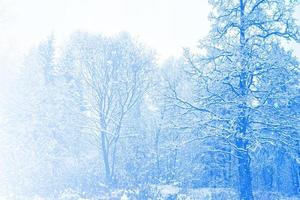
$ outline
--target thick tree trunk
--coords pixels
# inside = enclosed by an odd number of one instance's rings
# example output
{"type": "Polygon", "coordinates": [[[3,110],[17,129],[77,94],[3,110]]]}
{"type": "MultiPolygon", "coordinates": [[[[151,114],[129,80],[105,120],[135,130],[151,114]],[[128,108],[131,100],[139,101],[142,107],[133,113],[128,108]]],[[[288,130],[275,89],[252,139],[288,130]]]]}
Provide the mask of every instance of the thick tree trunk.
{"type": "Polygon", "coordinates": [[[239,138],[236,140],[236,144],[239,149],[237,153],[238,159],[238,164],[239,182],[239,186],[240,200],[253,200],[252,185],[251,167],[250,169],[251,160],[248,151],[246,150],[247,142],[246,140],[239,138]]]}
{"type": "Polygon", "coordinates": [[[240,200],[253,200],[252,185],[251,168],[250,164],[251,160],[247,149],[248,141],[246,136],[250,133],[247,129],[249,126],[249,117],[247,113],[247,97],[250,85],[249,80],[251,83],[251,77],[248,71],[247,66],[247,62],[245,59],[247,56],[246,40],[245,18],[244,12],[245,10],[245,4],[244,0],[240,0],[239,4],[240,12],[240,47],[241,69],[239,85],[240,103],[239,108],[241,112],[240,112],[237,123],[237,128],[236,145],[238,148],[237,157],[238,155],[238,164],[239,182],[239,186],[240,200]]]}
{"type": "MultiPolygon", "coordinates": [[[[235,141],[235,144],[238,149],[237,150],[238,164],[239,182],[239,186],[240,200],[253,200],[252,185],[251,163],[251,159],[247,148],[249,143],[249,141],[246,136],[250,133],[247,130],[249,123],[249,117],[246,113],[247,109],[246,103],[243,103],[239,105],[239,106],[241,110],[237,123],[237,133],[235,141]]],[[[246,82],[244,78],[245,77],[242,72],[241,79],[241,88],[245,88],[244,83],[246,82]]],[[[246,95],[246,91],[245,93],[241,93],[245,95],[246,95]]]]}

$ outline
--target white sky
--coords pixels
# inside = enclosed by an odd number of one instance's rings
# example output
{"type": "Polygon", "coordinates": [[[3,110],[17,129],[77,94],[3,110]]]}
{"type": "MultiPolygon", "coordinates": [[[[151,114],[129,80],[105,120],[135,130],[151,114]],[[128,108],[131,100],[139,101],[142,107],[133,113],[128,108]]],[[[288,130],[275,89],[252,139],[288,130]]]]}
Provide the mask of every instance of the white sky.
{"type": "Polygon", "coordinates": [[[10,45],[23,51],[33,44],[36,44],[52,32],[57,38],[59,42],[66,39],[69,34],[77,30],[108,34],[113,34],[122,31],[127,31],[138,38],[147,45],[157,50],[162,59],[174,55],[179,55],[183,46],[195,46],[200,38],[206,35],[209,28],[209,24],[207,18],[209,10],[208,4],[206,0],[5,0],[5,7],[8,11],[5,15],[5,19],[1,29],[4,33],[5,41],[10,41],[10,45]]]}
{"type": "MultiPolygon", "coordinates": [[[[21,59],[33,45],[37,45],[42,40],[52,33],[54,33],[58,43],[62,43],[73,32],[78,30],[87,31],[95,33],[114,34],[122,31],[126,31],[139,38],[141,42],[156,50],[160,56],[161,61],[170,56],[178,56],[182,51],[182,47],[196,47],[198,40],[207,35],[209,28],[208,16],[210,8],[206,0],[0,0],[0,82],[0,91],[7,84],[9,84],[8,77],[17,69],[20,64],[21,59]]],[[[300,12],[296,12],[298,18],[300,19],[300,12]]],[[[300,53],[299,49],[296,54],[300,53]]]]}

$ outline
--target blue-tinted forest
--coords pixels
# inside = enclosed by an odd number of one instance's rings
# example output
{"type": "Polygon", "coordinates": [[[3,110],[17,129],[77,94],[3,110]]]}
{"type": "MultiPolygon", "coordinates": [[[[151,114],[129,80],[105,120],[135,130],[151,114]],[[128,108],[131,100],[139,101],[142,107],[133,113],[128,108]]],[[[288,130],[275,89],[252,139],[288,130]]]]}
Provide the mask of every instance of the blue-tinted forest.
{"type": "Polygon", "coordinates": [[[294,53],[289,44],[300,42],[299,22],[294,19],[294,10],[298,2],[294,0],[210,0],[211,10],[209,17],[211,24],[209,34],[198,42],[198,50],[185,48],[179,58],[170,58],[163,62],[158,62],[156,51],[125,32],[110,36],[79,31],[72,34],[61,47],[57,48],[55,35],[51,35],[27,53],[18,73],[18,77],[7,94],[8,100],[1,111],[3,116],[1,138],[7,145],[1,147],[1,156],[5,163],[0,165],[3,199],[50,199],[69,200],[128,199],[137,200],[152,199],[255,200],[300,199],[300,79],[299,56],[294,53]]]}

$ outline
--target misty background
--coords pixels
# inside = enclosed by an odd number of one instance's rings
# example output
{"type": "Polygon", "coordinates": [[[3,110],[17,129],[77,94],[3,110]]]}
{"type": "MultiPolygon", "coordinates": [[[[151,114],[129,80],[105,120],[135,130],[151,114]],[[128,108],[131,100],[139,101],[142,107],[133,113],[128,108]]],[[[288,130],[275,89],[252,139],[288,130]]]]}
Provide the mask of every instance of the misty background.
{"type": "Polygon", "coordinates": [[[300,21],[300,6],[290,8],[296,1],[274,0],[223,0],[60,0],[0,0],[0,198],[7,199],[164,199],[237,199],[245,200],[263,199],[300,199],[299,90],[299,70],[300,46],[296,29],[300,21]],[[238,31],[219,31],[226,24],[231,28],[242,27],[245,22],[232,13],[249,13],[246,24],[251,23],[263,30],[260,23],[269,25],[262,36],[256,29],[250,29],[247,42],[243,43],[243,28],[238,31]],[[278,33],[286,26],[287,33],[278,33]],[[245,1],[246,7],[240,6],[245,1]]]}

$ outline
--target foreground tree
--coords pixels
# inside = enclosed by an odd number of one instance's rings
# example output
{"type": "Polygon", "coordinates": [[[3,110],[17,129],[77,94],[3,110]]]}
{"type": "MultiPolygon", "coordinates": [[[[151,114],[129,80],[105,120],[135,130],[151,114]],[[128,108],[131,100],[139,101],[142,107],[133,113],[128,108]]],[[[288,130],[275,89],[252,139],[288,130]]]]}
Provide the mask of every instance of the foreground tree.
{"type": "MultiPolygon", "coordinates": [[[[231,148],[221,148],[224,154],[229,154],[237,159],[240,199],[253,200],[251,165],[251,156],[256,149],[269,142],[276,147],[281,146],[291,152],[297,149],[296,143],[299,138],[298,116],[289,105],[295,99],[299,92],[297,88],[299,75],[298,63],[289,50],[285,50],[281,44],[283,39],[299,42],[299,29],[292,16],[296,1],[268,0],[226,0],[222,1],[210,0],[213,10],[211,15],[212,29],[208,37],[201,43],[200,48],[205,51],[204,55],[196,55],[186,54],[187,61],[190,65],[189,74],[195,78],[195,91],[194,102],[186,100],[180,96],[176,89],[171,87],[174,94],[170,97],[176,100],[178,106],[187,113],[196,114],[201,120],[197,125],[197,129],[202,135],[198,138],[206,141],[210,138],[219,138],[214,141],[220,141],[231,148]]],[[[218,146],[214,142],[212,146],[218,146]]]]}

